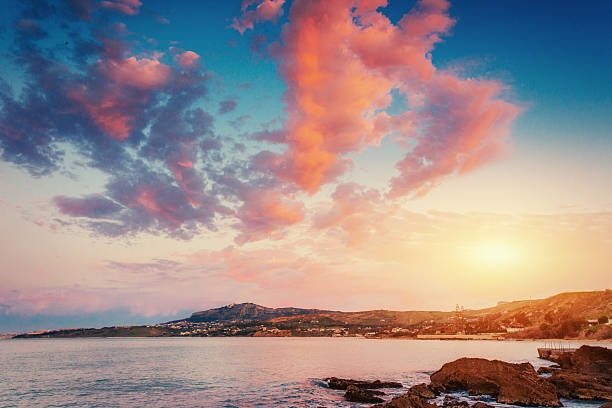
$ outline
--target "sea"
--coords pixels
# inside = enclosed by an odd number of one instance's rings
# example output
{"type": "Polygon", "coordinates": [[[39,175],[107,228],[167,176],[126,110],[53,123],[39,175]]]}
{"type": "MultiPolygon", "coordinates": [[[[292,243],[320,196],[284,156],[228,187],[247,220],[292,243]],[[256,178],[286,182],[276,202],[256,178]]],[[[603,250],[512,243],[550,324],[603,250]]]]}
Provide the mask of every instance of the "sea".
{"type": "MultiPolygon", "coordinates": [[[[429,380],[429,375],[445,363],[464,356],[532,363],[536,368],[551,363],[538,359],[537,348],[545,344],[531,341],[477,341],[391,340],[352,338],[264,338],[211,337],[207,338],[101,338],[0,340],[0,407],[352,407],[367,407],[371,404],[347,403],[343,398],[343,392],[327,388],[323,379],[332,376],[356,379],[377,379],[401,381],[406,387],[429,380]]],[[[572,408],[593,408],[601,406],[601,402],[564,400],[563,405],[572,408]]],[[[388,399],[406,390],[385,390],[388,399]]],[[[485,398],[486,402],[501,408],[506,406],[485,398]]],[[[459,399],[470,400],[466,393],[456,393],[459,399]]]]}

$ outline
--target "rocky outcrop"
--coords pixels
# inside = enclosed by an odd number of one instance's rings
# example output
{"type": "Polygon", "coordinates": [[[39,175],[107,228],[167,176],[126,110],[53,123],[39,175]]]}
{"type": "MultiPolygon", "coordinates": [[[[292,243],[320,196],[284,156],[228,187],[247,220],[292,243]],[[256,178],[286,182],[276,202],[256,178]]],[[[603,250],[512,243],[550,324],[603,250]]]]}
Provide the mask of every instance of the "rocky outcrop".
{"type": "MultiPolygon", "coordinates": [[[[394,398],[386,403],[374,406],[380,408],[494,408],[480,400],[471,406],[466,402],[446,395],[440,407],[429,401],[441,393],[466,390],[471,395],[489,395],[501,403],[524,406],[561,407],[560,398],[598,400],[612,401],[612,350],[603,347],[583,346],[576,351],[563,353],[555,357],[560,366],[542,367],[537,372],[551,374],[549,378],[539,377],[531,364],[527,363],[516,364],[495,360],[489,360],[478,358],[462,358],[443,365],[441,369],[430,376],[431,384],[419,384],[410,388],[406,394],[394,398]]],[[[332,377],[325,379],[331,389],[346,390],[345,397],[348,401],[374,403],[383,401],[381,397],[385,393],[375,390],[382,388],[398,388],[403,386],[400,382],[366,381],[332,377]]],[[[612,402],[601,406],[600,408],[612,408],[612,402]]]]}
{"type": "Polygon", "coordinates": [[[472,408],[494,408],[493,406],[479,401],[472,405],[472,408]]]}
{"type": "Polygon", "coordinates": [[[599,400],[612,401],[612,350],[604,347],[588,346],[585,345],[573,352],[562,353],[558,359],[561,369],[554,371],[549,379],[556,387],[558,395],[565,398],[599,400]]]}
{"type": "Polygon", "coordinates": [[[437,395],[431,390],[429,386],[423,383],[411,387],[406,394],[394,398],[385,404],[380,406],[382,408],[438,408],[437,405],[433,404],[428,401],[429,398],[433,398],[437,395]]]}
{"type": "Polygon", "coordinates": [[[555,367],[541,366],[543,367],[539,367],[537,371],[538,374],[549,374],[554,372],[558,370],[559,368],[560,367],[555,367]]]}
{"type": "Polygon", "coordinates": [[[444,364],[442,368],[431,375],[431,389],[435,392],[446,392],[460,390],[467,390],[470,395],[489,395],[496,398],[497,402],[523,406],[540,406],[557,407],[562,406],[557,396],[555,386],[548,380],[538,376],[530,363],[514,364],[496,360],[489,360],[478,358],[462,358],[455,361],[444,364]]]}
{"type": "Polygon", "coordinates": [[[399,397],[395,397],[390,401],[381,406],[383,408],[438,408],[437,405],[431,403],[425,399],[419,397],[415,395],[409,394],[405,394],[399,397]]]}
{"type": "Polygon", "coordinates": [[[601,375],[607,376],[612,375],[612,350],[604,347],[583,345],[575,351],[561,354],[559,358],[559,364],[562,369],[575,371],[583,374],[600,376],[601,375]]]}
{"type": "Polygon", "coordinates": [[[349,385],[344,396],[346,400],[351,402],[372,403],[379,403],[385,401],[379,397],[385,393],[377,390],[359,388],[354,385],[349,385]]]}
{"type": "Polygon", "coordinates": [[[436,397],[437,396],[435,392],[426,384],[425,383],[421,383],[411,387],[408,391],[409,394],[415,395],[421,398],[427,399],[431,399],[436,397]]]}
{"type": "Polygon", "coordinates": [[[554,373],[549,379],[555,386],[560,397],[571,399],[578,399],[597,400],[612,401],[612,379],[609,377],[586,375],[575,372],[568,372],[561,369],[558,373],[554,373]]]}
{"type": "Polygon", "coordinates": [[[465,401],[449,396],[445,396],[442,405],[445,408],[467,408],[469,407],[469,403],[465,401]]]}
{"type": "Polygon", "coordinates": [[[370,389],[393,388],[400,388],[404,386],[401,383],[392,381],[379,381],[381,380],[369,381],[347,379],[332,377],[323,379],[328,383],[329,388],[339,390],[346,390],[351,385],[361,389],[370,389]]]}

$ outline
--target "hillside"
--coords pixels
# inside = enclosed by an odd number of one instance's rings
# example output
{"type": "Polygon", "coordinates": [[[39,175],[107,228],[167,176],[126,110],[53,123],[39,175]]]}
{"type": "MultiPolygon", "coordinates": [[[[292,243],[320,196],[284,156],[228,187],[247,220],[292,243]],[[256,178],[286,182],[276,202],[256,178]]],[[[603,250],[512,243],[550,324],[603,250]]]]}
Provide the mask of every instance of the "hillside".
{"type": "Polygon", "coordinates": [[[528,328],[522,332],[513,334],[512,337],[541,338],[588,337],[592,335],[596,338],[611,338],[612,330],[610,326],[598,328],[594,327],[586,327],[586,320],[595,320],[602,317],[612,318],[612,289],[603,291],[583,292],[572,292],[562,293],[548,298],[525,301],[510,302],[491,308],[472,311],[466,311],[466,316],[477,318],[492,319],[504,325],[515,325],[528,328]]]}
{"type": "Polygon", "coordinates": [[[183,320],[191,322],[219,322],[242,321],[267,320],[278,317],[314,314],[319,313],[325,313],[329,311],[314,309],[303,309],[290,307],[284,308],[270,308],[250,303],[242,303],[240,304],[234,304],[218,308],[193,313],[189,318],[183,320]]]}
{"type": "Polygon", "coordinates": [[[587,319],[594,319],[603,314],[608,314],[612,313],[612,290],[606,290],[604,291],[580,292],[568,292],[555,295],[544,299],[526,300],[502,303],[494,307],[476,310],[469,310],[465,311],[466,315],[477,317],[491,315],[499,313],[503,316],[513,316],[520,313],[524,313],[528,317],[532,324],[538,324],[543,322],[571,317],[581,317],[587,319]]]}
{"type": "Polygon", "coordinates": [[[612,317],[612,290],[587,292],[567,292],[543,299],[502,302],[496,306],[483,309],[462,311],[459,315],[454,312],[426,311],[398,311],[378,310],[355,312],[320,312],[312,311],[307,314],[279,316],[266,321],[266,325],[282,330],[311,330],[315,328],[336,328],[341,327],[358,333],[360,329],[373,330],[378,333],[394,332],[402,334],[454,334],[458,332],[472,333],[501,332],[508,331],[507,337],[524,338],[582,338],[605,339],[612,337],[612,327],[604,325],[596,327],[588,327],[587,320],[593,320],[603,316],[612,317]]]}

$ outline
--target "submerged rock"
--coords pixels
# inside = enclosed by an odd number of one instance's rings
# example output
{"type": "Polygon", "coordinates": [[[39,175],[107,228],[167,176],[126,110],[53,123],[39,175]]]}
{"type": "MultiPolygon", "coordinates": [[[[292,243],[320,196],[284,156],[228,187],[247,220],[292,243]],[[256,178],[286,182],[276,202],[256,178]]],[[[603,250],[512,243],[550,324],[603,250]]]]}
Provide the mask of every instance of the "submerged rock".
{"type": "Polygon", "coordinates": [[[427,384],[422,383],[411,387],[406,394],[394,398],[390,401],[379,407],[386,408],[437,408],[437,405],[431,403],[427,400],[436,396],[436,395],[427,384]]]}
{"type": "Polygon", "coordinates": [[[425,399],[412,394],[407,393],[401,396],[393,398],[394,399],[381,406],[384,408],[437,408],[437,406],[429,402],[425,399]]]}
{"type": "Polygon", "coordinates": [[[472,405],[472,408],[494,408],[494,407],[488,404],[479,401],[472,405]]]}
{"type": "Polygon", "coordinates": [[[379,403],[384,401],[383,399],[377,396],[384,395],[384,392],[378,391],[376,390],[360,388],[354,385],[349,385],[344,396],[346,400],[351,402],[372,403],[379,403]]]}
{"type": "Polygon", "coordinates": [[[469,403],[450,396],[445,396],[442,406],[446,408],[465,408],[469,407],[469,403]]]}
{"type": "Polygon", "coordinates": [[[401,383],[392,381],[379,381],[381,380],[369,381],[347,379],[332,377],[323,379],[328,383],[329,388],[333,389],[342,390],[347,390],[348,387],[352,385],[358,388],[363,389],[369,389],[392,388],[400,388],[404,386],[401,383]]]}
{"type": "Polygon", "coordinates": [[[462,358],[443,365],[441,369],[431,375],[431,389],[436,392],[446,392],[460,390],[467,390],[470,395],[489,395],[496,398],[497,402],[524,406],[539,406],[558,407],[562,405],[557,396],[555,386],[548,380],[538,376],[531,364],[527,363],[516,364],[495,360],[488,360],[480,358],[462,358]]]}

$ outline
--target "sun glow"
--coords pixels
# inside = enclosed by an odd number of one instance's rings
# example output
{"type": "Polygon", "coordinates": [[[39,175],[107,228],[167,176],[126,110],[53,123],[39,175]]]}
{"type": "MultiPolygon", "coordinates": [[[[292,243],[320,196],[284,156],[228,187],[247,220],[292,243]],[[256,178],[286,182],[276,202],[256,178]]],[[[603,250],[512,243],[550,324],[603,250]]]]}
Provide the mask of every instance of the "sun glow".
{"type": "Polygon", "coordinates": [[[517,257],[517,253],[516,249],[508,245],[495,243],[496,244],[485,244],[476,248],[475,255],[478,260],[487,264],[503,265],[514,261],[517,257]]]}

